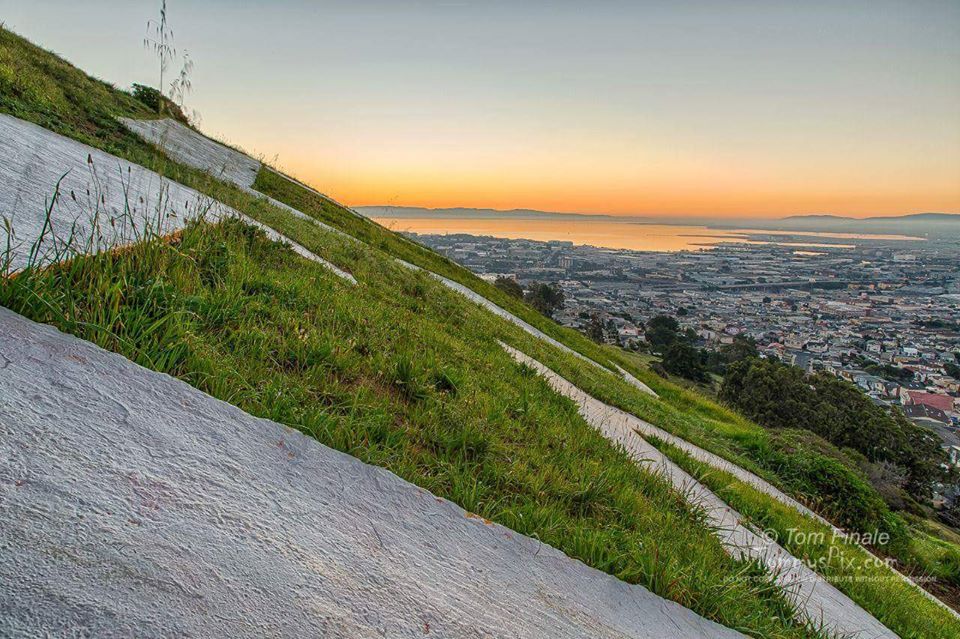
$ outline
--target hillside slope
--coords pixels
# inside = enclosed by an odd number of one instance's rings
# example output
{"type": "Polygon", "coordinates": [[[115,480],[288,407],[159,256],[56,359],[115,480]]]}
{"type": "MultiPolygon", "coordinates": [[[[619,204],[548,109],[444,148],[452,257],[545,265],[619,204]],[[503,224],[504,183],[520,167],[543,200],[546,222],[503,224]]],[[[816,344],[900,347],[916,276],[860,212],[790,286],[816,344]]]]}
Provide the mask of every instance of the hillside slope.
{"type": "MultiPolygon", "coordinates": [[[[111,248],[110,240],[122,245],[144,238],[147,232],[136,213],[130,213],[122,203],[113,202],[119,193],[149,210],[154,205],[156,219],[180,224],[174,228],[183,229],[187,215],[170,207],[176,203],[203,200],[195,193],[174,183],[163,184],[164,200],[151,205],[150,185],[160,185],[162,178],[136,165],[124,166],[122,160],[16,119],[0,114],[0,128],[9,134],[7,144],[14,153],[7,165],[24,177],[43,179],[45,173],[50,183],[61,174],[60,188],[85,192],[94,189],[93,199],[99,202],[94,230],[130,227],[130,234],[104,240],[95,247],[81,247],[79,252],[111,248]],[[91,168],[96,162],[118,167],[118,174],[129,176],[122,189],[110,183],[112,173],[102,174],[91,168]],[[21,158],[33,158],[29,165],[19,166],[21,158]],[[83,184],[86,177],[92,184],[83,184]]],[[[805,620],[823,624],[832,631],[851,636],[886,637],[885,629],[854,603],[804,567],[783,570],[789,563],[766,552],[758,554],[760,540],[734,520],[740,517],[713,496],[709,502],[699,498],[689,501],[705,511],[711,528],[723,532],[732,524],[735,534],[720,536],[724,548],[736,559],[762,559],[805,620]]],[[[46,210],[43,228],[87,228],[71,218],[73,197],[66,207],[60,206],[57,197],[43,205],[36,191],[3,189],[0,195],[13,194],[21,211],[46,210]]],[[[666,475],[672,485],[684,495],[693,490],[709,493],[667,462],[661,461],[656,471],[671,470],[666,475]]],[[[507,318],[533,336],[553,346],[563,346],[495,306],[497,316],[507,318]]],[[[645,453],[636,460],[661,454],[637,437],[626,443],[619,437],[613,440],[628,447],[643,444],[645,453]]],[[[342,272],[304,248],[293,244],[298,254],[321,264],[343,278],[342,272]]],[[[212,218],[221,219],[225,213],[217,202],[212,202],[194,217],[209,220],[213,208],[218,209],[212,218]]],[[[437,275],[438,280],[475,302],[478,296],[462,286],[437,275]]],[[[291,242],[268,227],[232,211],[247,224],[253,224],[275,236],[275,241],[291,242]]],[[[586,413],[585,418],[608,437],[606,417],[598,421],[586,413]]],[[[23,257],[21,245],[15,244],[12,265],[23,257]]],[[[13,220],[12,229],[22,235],[21,216],[13,220]]],[[[68,246],[57,254],[75,258],[77,254],[68,246]]],[[[199,137],[190,131],[175,129],[185,139],[199,137]]],[[[184,161],[197,162],[198,155],[185,154],[184,161]]],[[[165,234],[174,229],[158,226],[156,233],[165,234]]],[[[26,225],[27,230],[37,228],[35,223],[26,225]]],[[[197,149],[211,146],[198,143],[197,149]]],[[[234,165],[243,166],[242,157],[234,165]]],[[[358,284],[352,275],[348,282],[358,284]]],[[[222,149],[220,156],[231,153],[222,149]]],[[[584,360],[583,356],[564,349],[584,360]]],[[[779,555],[787,554],[777,547],[779,555]]],[[[480,304],[489,309],[490,303],[480,304]]],[[[416,268],[403,262],[407,268],[416,268]]]]}
{"type": "MultiPolygon", "coordinates": [[[[752,435],[761,432],[720,408],[645,373],[629,357],[595,345],[574,332],[563,329],[449,261],[348,212],[334,202],[262,166],[252,186],[220,181],[215,167],[191,168],[128,133],[117,117],[141,119],[153,116],[123,93],[96,83],[61,61],[1,30],[0,68],[16,71],[0,75],[0,109],[154,169],[275,229],[353,276],[358,284],[347,292],[327,270],[304,263],[240,225],[188,225],[173,242],[152,241],[124,253],[77,259],[62,268],[25,273],[0,286],[0,304],[114,350],[147,367],[176,376],[251,413],[284,423],[365,461],[379,465],[472,511],[550,544],[588,564],[688,606],[713,619],[756,636],[810,636],[795,620],[795,611],[754,567],[728,558],[698,509],[689,506],[665,481],[639,469],[584,422],[572,405],[497,348],[497,339],[515,345],[594,394],[672,431],[703,436],[727,456],[742,457],[715,433],[740,428],[752,435]],[[398,259],[426,268],[498,304],[559,343],[562,349],[470,303],[427,274],[399,267],[398,259]],[[616,363],[630,370],[659,392],[659,401],[612,373],[616,363]],[[583,356],[601,364],[585,366],[583,356]]],[[[903,636],[957,636],[954,621],[897,592],[885,602],[870,608],[903,636]]]]}
{"type": "Polygon", "coordinates": [[[737,557],[755,560],[767,569],[791,601],[811,624],[818,624],[822,630],[832,636],[845,637],[872,637],[876,639],[895,639],[896,635],[816,572],[766,535],[752,531],[741,515],[638,434],[643,425],[641,420],[594,399],[535,360],[508,346],[502,345],[516,360],[535,369],[546,378],[556,391],[576,402],[583,417],[612,441],[623,447],[638,464],[651,469],[665,477],[692,503],[703,510],[710,524],[720,536],[725,547],[737,557]]]}
{"type": "MultiPolygon", "coordinates": [[[[310,394],[319,392],[318,381],[333,389],[345,382],[364,384],[364,374],[344,379],[346,372],[336,365],[340,353],[330,352],[311,331],[322,327],[319,318],[341,320],[343,315],[325,316],[330,302],[338,302],[344,311],[363,313],[377,327],[391,326],[394,321],[376,312],[377,304],[368,295],[378,288],[396,298],[391,281],[374,288],[369,282],[383,275],[351,265],[358,278],[351,281],[360,288],[346,287],[322,262],[312,271],[300,257],[315,258],[314,254],[285,250],[242,219],[212,226],[197,216],[170,239],[154,235],[123,249],[85,257],[76,254],[70,262],[33,264],[5,281],[2,292],[11,296],[8,303],[34,316],[39,308],[63,312],[52,321],[119,350],[157,370],[178,370],[189,379],[203,372],[201,387],[223,395],[225,389],[235,395],[241,384],[269,380],[265,397],[255,389],[252,396],[284,400],[286,409],[312,412],[294,417],[294,423],[323,440],[335,434],[318,430],[316,420],[327,421],[338,412],[320,397],[290,395],[289,389],[276,396],[275,383],[280,378],[310,394]],[[264,328],[293,343],[275,354],[256,347],[265,336],[264,328]],[[183,339],[187,334],[204,339],[216,351],[210,360],[183,339]],[[62,297],[54,301],[50,294],[87,297],[80,309],[62,297]],[[264,316],[262,302],[271,302],[271,309],[281,299],[285,300],[272,317],[264,316]],[[297,289],[277,299],[278,285],[297,284],[297,289]],[[205,302],[196,296],[204,287],[215,295],[205,302]],[[240,297],[233,297],[229,291],[239,284],[240,297]],[[289,331],[290,319],[297,321],[297,331],[289,331]],[[30,300],[41,301],[41,307],[29,308],[30,300]],[[234,311],[224,318],[225,304],[234,311]],[[200,289],[189,280],[199,277],[200,289]],[[231,370],[230,360],[243,371],[231,370]],[[238,312],[243,319],[240,325],[235,324],[238,312]],[[113,293],[101,291],[105,284],[113,293]],[[316,288],[323,281],[326,291],[316,288]],[[185,316],[201,321],[184,321],[185,316]]],[[[344,435],[366,428],[365,434],[376,441],[361,440],[348,448],[355,454],[371,455],[379,444],[401,444],[400,462],[408,463],[424,456],[409,446],[429,445],[442,467],[454,462],[461,477],[493,476],[495,456],[486,452],[488,436],[497,444],[497,434],[488,421],[471,421],[484,427],[462,430],[443,421],[446,410],[456,409],[456,399],[473,385],[467,375],[443,364],[435,374],[435,380],[422,380],[416,371],[402,368],[425,363],[422,357],[406,352],[386,380],[379,380],[380,373],[373,374],[367,391],[353,397],[354,411],[342,426],[344,435]],[[418,427],[431,429],[414,437],[383,431],[383,424],[369,422],[386,416],[383,409],[367,403],[384,392],[397,403],[390,414],[399,409],[430,410],[418,420],[418,427]],[[431,399],[431,387],[443,392],[431,399]]],[[[17,143],[33,150],[26,154],[54,167],[54,174],[82,172],[91,149],[63,138],[52,144],[31,125],[17,121],[7,127],[16,133],[17,143]]],[[[11,228],[16,231],[32,210],[50,228],[74,227],[68,212],[38,200],[36,192],[19,191],[21,206],[11,228]]],[[[695,540],[709,534],[680,503],[665,508],[649,501],[646,506],[669,518],[668,510],[679,507],[675,514],[690,518],[688,525],[676,520],[695,540]]],[[[540,449],[531,447],[530,435],[515,444],[518,457],[549,463],[540,449]]],[[[639,478],[646,483],[649,497],[669,495],[669,487],[651,478],[639,478]]],[[[428,343],[445,334],[445,323],[434,322],[433,328],[417,340],[428,343]]],[[[426,468],[399,467],[418,483],[430,482],[426,468]]],[[[464,399],[495,401],[505,395],[478,389],[464,399]]],[[[144,175],[140,166],[125,167],[115,156],[107,164],[118,166],[119,174],[144,175]]],[[[598,446],[590,456],[604,450],[603,444],[574,435],[575,446],[598,446]]],[[[415,313],[420,322],[438,313],[422,308],[415,313]]],[[[132,187],[126,191],[134,202],[148,197],[132,187]]],[[[522,496],[516,488],[494,487],[515,499],[522,496]]],[[[112,228],[116,219],[124,220],[122,209],[102,223],[112,228]]],[[[396,520],[406,516],[384,504],[385,513],[396,520]]],[[[90,184],[75,186],[83,192],[101,182],[88,177],[90,184]]],[[[508,370],[500,377],[517,384],[516,373],[508,370]]],[[[156,212],[160,218],[175,214],[173,209],[162,208],[156,212]]],[[[345,335],[354,343],[359,334],[347,327],[345,335]]],[[[607,519],[592,513],[590,526],[607,519]]],[[[547,444],[563,441],[553,433],[545,440],[547,444]]],[[[340,243],[340,236],[311,227],[340,243]]],[[[440,485],[439,490],[457,491],[463,487],[440,485]]],[[[542,496],[538,502],[548,504],[557,497],[542,496]]],[[[572,519],[569,523],[582,531],[584,523],[572,519]]],[[[408,319],[399,322],[403,330],[412,326],[408,319]]],[[[397,266],[400,276],[411,272],[405,267],[397,266]]],[[[317,250],[325,248],[314,240],[308,243],[317,250]]],[[[542,397],[534,402],[537,408],[545,408],[542,397]]],[[[556,418],[546,418],[543,423],[558,425],[556,418]]],[[[459,500],[471,499],[470,493],[459,493],[459,500]]],[[[376,258],[372,266],[383,268],[382,260],[376,258]]],[[[86,500],[81,492],[73,498],[82,503],[86,500]]],[[[427,365],[437,366],[433,357],[428,355],[427,365]]],[[[486,319],[496,326],[500,321],[494,316],[486,319]]],[[[17,245],[15,256],[23,254],[22,247],[17,245]]],[[[376,362],[363,361],[365,365],[382,366],[376,362]]],[[[474,339],[484,339],[485,328],[474,339]]],[[[391,347],[389,339],[378,350],[391,347]]],[[[616,467],[612,460],[600,465],[616,467]]],[[[31,249],[29,255],[45,254],[31,249]]],[[[156,175],[145,183],[158,182],[156,175]]],[[[63,384],[53,384],[59,392],[63,384]]],[[[345,258],[332,256],[342,263],[345,258]]]]}
{"type": "Polygon", "coordinates": [[[338,453],[287,427],[252,417],[181,382],[0,308],[0,349],[4,363],[0,408],[0,546],[9,550],[0,564],[0,634],[7,636],[69,635],[164,637],[173,635],[240,637],[482,636],[561,637],[735,638],[740,634],[706,621],[678,605],[577,562],[539,542],[485,522],[383,470],[338,453]]]}
{"type": "MultiPolygon", "coordinates": [[[[148,168],[268,225],[354,276],[358,285],[348,287],[325,267],[303,259],[241,223],[189,224],[174,238],[154,238],[124,250],[78,258],[53,268],[30,269],[0,281],[0,305],[88,340],[155,371],[169,373],[250,413],[292,426],[330,446],[387,469],[475,513],[531,536],[626,582],[639,584],[725,625],[763,637],[811,637],[795,620],[794,611],[751,565],[730,559],[701,519],[666,483],[633,466],[536,377],[516,366],[495,344],[501,338],[531,349],[536,340],[516,326],[481,309],[427,275],[398,265],[395,256],[431,261],[457,278],[470,279],[470,273],[377,227],[350,228],[349,223],[369,224],[344,211],[337,234],[201,171],[178,164],[129,133],[115,116],[150,118],[149,111],[8,32],[0,30],[0,109],[148,168]],[[343,241],[347,230],[375,237],[377,243],[343,241]]],[[[45,207],[34,202],[15,215],[45,217],[45,207]]],[[[582,360],[563,354],[577,368],[582,360]]]]}
{"type": "MultiPolygon", "coordinates": [[[[212,141],[198,132],[172,119],[144,120],[120,118],[124,125],[146,141],[155,145],[176,161],[203,171],[234,184],[252,195],[266,197],[271,204],[284,208],[301,219],[305,219],[352,241],[363,241],[315,218],[306,215],[294,207],[265,195],[253,187],[259,183],[286,183],[287,188],[304,190],[343,211],[353,212],[327,196],[309,188],[238,151],[212,141]]],[[[428,269],[426,272],[449,288],[458,292],[503,318],[519,326],[532,335],[593,365],[603,368],[604,364],[583,354],[554,338],[465,285],[428,269]]],[[[629,383],[656,397],[656,392],[621,368],[615,367],[629,383]]],[[[396,257],[397,264],[417,271],[420,266],[396,257]]],[[[363,216],[356,214],[362,221],[363,216]]],[[[468,275],[466,279],[475,279],[468,275]]]]}

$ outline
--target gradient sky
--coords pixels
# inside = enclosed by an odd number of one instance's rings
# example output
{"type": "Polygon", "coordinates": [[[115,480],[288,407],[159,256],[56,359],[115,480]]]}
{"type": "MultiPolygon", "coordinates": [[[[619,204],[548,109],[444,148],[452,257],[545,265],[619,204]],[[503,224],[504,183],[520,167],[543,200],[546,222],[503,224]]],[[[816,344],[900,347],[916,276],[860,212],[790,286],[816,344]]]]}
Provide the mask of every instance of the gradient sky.
{"type": "MultiPolygon", "coordinates": [[[[169,14],[179,50],[188,49],[196,64],[189,105],[201,112],[203,130],[276,162],[282,168],[350,204],[491,207],[649,215],[777,216],[812,212],[862,216],[934,211],[960,212],[960,1],[776,2],[472,2],[169,1],[169,14]]],[[[126,88],[131,82],[156,83],[155,63],[142,46],[145,22],[159,9],[158,0],[0,0],[0,21],[100,78],[126,88]]]]}

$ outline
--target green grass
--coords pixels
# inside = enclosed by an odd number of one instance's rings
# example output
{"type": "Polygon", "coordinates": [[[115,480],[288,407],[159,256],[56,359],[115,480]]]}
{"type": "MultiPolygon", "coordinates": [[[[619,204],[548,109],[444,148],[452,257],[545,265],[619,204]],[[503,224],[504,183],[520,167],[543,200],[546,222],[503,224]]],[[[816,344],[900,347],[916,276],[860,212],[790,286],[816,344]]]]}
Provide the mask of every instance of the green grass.
{"type": "MultiPolygon", "coordinates": [[[[754,472],[840,525],[861,531],[879,527],[902,536],[906,525],[890,512],[879,496],[856,471],[821,452],[831,444],[813,435],[815,445],[797,445],[796,437],[777,436],[698,393],[661,379],[640,366],[637,356],[616,349],[598,346],[577,332],[558,326],[526,305],[446,259],[365,219],[360,219],[327,200],[297,185],[264,166],[257,178],[255,188],[289,205],[348,232],[373,246],[462,283],[577,351],[608,367],[615,362],[655,389],[662,399],[657,401],[624,384],[616,384],[601,370],[563,369],[564,376],[596,397],[630,412],[754,472]]],[[[925,561],[921,556],[903,556],[905,560],[916,564],[925,561]]],[[[560,373],[557,364],[548,364],[560,373]]]]}
{"type": "Polygon", "coordinates": [[[253,188],[345,232],[371,246],[464,285],[574,350],[589,357],[599,364],[610,368],[609,356],[602,348],[577,331],[563,327],[542,315],[527,304],[478,277],[467,269],[423,246],[385,228],[368,219],[359,217],[328,200],[288,180],[264,164],[256,179],[253,188]]]}
{"type": "MultiPolygon", "coordinates": [[[[81,118],[83,113],[147,116],[136,103],[6,31],[0,31],[1,73],[8,79],[0,109],[143,164],[265,222],[354,274],[361,284],[351,288],[320,266],[298,257],[238,223],[192,226],[172,242],[150,241],[121,252],[77,259],[58,267],[23,273],[0,283],[0,304],[94,342],[150,368],[172,374],[251,413],[288,424],[326,444],[386,468],[478,514],[549,543],[595,567],[680,602],[721,623],[761,637],[807,637],[813,634],[795,623],[793,611],[755,566],[731,560],[702,521],[665,482],[640,470],[582,420],[572,405],[556,396],[540,378],[516,364],[495,345],[498,338],[525,345],[526,333],[473,305],[426,275],[398,267],[383,250],[423,250],[382,230],[390,245],[350,243],[203,173],[176,164],[106,117],[81,118]],[[55,69],[56,83],[43,81],[55,69]]],[[[446,268],[462,280],[470,275],[448,263],[446,268]]]]}
{"type": "Polygon", "coordinates": [[[960,637],[960,626],[952,616],[913,587],[904,583],[884,562],[850,541],[834,535],[830,527],[810,517],[801,515],[795,509],[777,502],[726,472],[719,471],[695,460],[679,449],[663,442],[651,440],[656,446],[681,467],[706,485],[728,504],[739,512],[754,529],[766,531],[794,556],[808,563],[840,590],[873,614],[889,628],[904,638],[960,637]]]}
{"type": "MultiPolygon", "coordinates": [[[[857,530],[869,530],[879,527],[901,537],[907,534],[905,524],[889,511],[879,496],[857,472],[821,453],[821,447],[832,448],[828,443],[814,436],[817,446],[797,446],[795,437],[787,441],[693,391],[665,381],[639,366],[636,356],[622,351],[598,346],[577,332],[560,327],[527,306],[446,259],[365,219],[360,219],[327,200],[299,186],[264,166],[254,183],[257,189],[389,253],[462,283],[574,349],[605,365],[616,362],[655,389],[662,399],[657,401],[625,384],[617,384],[602,370],[582,370],[580,366],[558,369],[560,362],[546,363],[594,396],[626,410],[758,474],[840,525],[857,530]]],[[[932,555],[904,554],[900,557],[907,563],[935,572],[938,567],[925,565],[932,555]]],[[[552,358],[551,349],[545,349],[545,357],[552,358]]]]}
{"type": "Polygon", "coordinates": [[[87,76],[62,59],[26,41],[0,26],[0,111],[25,119],[111,153],[129,148],[129,136],[116,120],[117,115],[145,119],[157,116],[129,94],[118,91],[110,85],[87,76]]]}
{"type": "Polygon", "coordinates": [[[169,373],[254,414],[286,423],[333,447],[390,470],[481,515],[538,538],[591,565],[691,607],[708,617],[758,637],[807,637],[813,633],[796,625],[790,608],[752,565],[732,561],[703,523],[662,481],[641,471],[579,418],[572,404],[557,397],[541,379],[516,364],[495,346],[497,338],[511,343],[601,399],[609,401],[782,484],[782,478],[746,454],[745,442],[764,441],[764,430],[699,395],[666,382],[645,370],[627,353],[598,346],[580,334],[561,327],[447,259],[347,211],[265,169],[255,187],[366,242],[350,243],[203,173],[181,166],[126,131],[111,116],[151,117],[132,98],[86,75],[11,33],[0,28],[0,109],[139,163],[205,193],[273,227],[356,276],[360,285],[351,288],[319,266],[294,256],[237,223],[191,227],[175,243],[150,242],[120,254],[77,259],[61,268],[23,274],[0,285],[0,304],[121,353],[143,365],[169,373]],[[396,255],[470,287],[563,343],[603,364],[615,361],[661,393],[656,401],[611,374],[545,344],[461,298],[424,273],[410,272],[391,261],[396,255]]]}
{"type": "Polygon", "coordinates": [[[394,266],[366,246],[350,245],[280,211],[288,232],[310,248],[327,252],[350,267],[362,284],[349,288],[319,265],[306,261],[238,222],[191,226],[172,242],[152,241],[122,252],[76,259],[60,267],[23,273],[0,284],[0,304],[122,354],[143,365],[176,376],[255,415],[290,425],[326,444],[389,470],[482,516],[534,537],[619,578],[643,585],[724,624],[758,636],[801,637],[810,635],[793,623],[791,610],[753,566],[731,560],[702,521],[664,481],[640,470],[580,418],[574,407],[551,391],[544,381],[493,345],[499,337],[523,342],[520,330],[477,308],[425,275],[394,266]]]}
{"type": "MultiPolygon", "coordinates": [[[[867,532],[880,528],[904,538],[904,543],[885,550],[893,552],[904,570],[938,577],[942,583],[931,587],[939,594],[947,594],[949,601],[957,601],[960,579],[960,535],[932,520],[890,512],[847,454],[812,432],[766,430],[736,413],[696,393],[673,386],[628,360],[633,354],[623,353],[628,361],[620,363],[660,393],[664,406],[642,404],[629,393],[607,393],[608,401],[733,462],[767,480],[844,529],[867,532]],[[927,552],[916,541],[931,536],[939,542],[937,552],[927,552]],[[842,495],[836,495],[837,487],[842,487],[842,495]]],[[[596,393],[604,393],[604,388],[596,386],[596,393]]]]}
{"type": "MultiPolygon", "coordinates": [[[[578,349],[599,361],[615,361],[654,387],[662,397],[658,400],[640,392],[615,375],[584,363],[524,333],[518,333],[509,341],[597,397],[631,412],[729,459],[786,488],[816,509],[842,521],[844,512],[831,510],[834,504],[818,502],[823,496],[816,488],[798,480],[791,484],[771,469],[771,465],[787,453],[776,448],[770,432],[698,394],[652,377],[636,367],[633,361],[617,352],[601,352],[592,344],[578,344],[578,349]]],[[[828,565],[822,567],[827,576],[854,581],[852,597],[883,620],[888,620],[905,636],[929,636],[928,631],[934,627],[945,636],[960,636],[956,620],[884,568],[873,575],[887,581],[879,588],[869,583],[856,583],[854,576],[845,573],[856,568],[828,565]],[[924,621],[917,622],[918,612],[924,621]]],[[[898,539],[899,545],[888,547],[902,559],[908,558],[907,568],[937,575],[935,570],[947,568],[937,576],[952,576],[954,546],[940,549],[942,554],[922,552],[911,536],[910,540],[898,539]]],[[[459,266],[443,270],[443,258],[430,262],[417,255],[422,248],[418,246],[402,254],[403,258],[462,282],[475,290],[480,289],[468,278],[457,278],[459,266]]],[[[283,189],[270,190],[272,196],[315,215],[321,199],[295,186],[302,196],[294,199],[286,192],[290,183],[284,179],[283,189]]],[[[804,520],[801,515],[764,495],[757,501],[763,506],[793,514],[795,520],[804,520]]],[[[791,454],[797,459],[812,456],[818,462],[827,458],[823,455],[806,450],[791,454]]],[[[490,294],[504,308],[510,305],[503,295],[490,294]]],[[[341,227],[337,217],[325,216],[324,221],[341,227]]],[[[553,333],[555,337],[569,343],[562,329],[553,333]]],[[[864,483],[858,488],[869,496],[873,491],[864,483]]],[[[387,245],[384,250],[397,251],[395,247],[387,245]]],[[[878,497],[875,507],[883,509],[878,497]]],[[[817,444],[829,446],[825,441],[817,444]]]]}

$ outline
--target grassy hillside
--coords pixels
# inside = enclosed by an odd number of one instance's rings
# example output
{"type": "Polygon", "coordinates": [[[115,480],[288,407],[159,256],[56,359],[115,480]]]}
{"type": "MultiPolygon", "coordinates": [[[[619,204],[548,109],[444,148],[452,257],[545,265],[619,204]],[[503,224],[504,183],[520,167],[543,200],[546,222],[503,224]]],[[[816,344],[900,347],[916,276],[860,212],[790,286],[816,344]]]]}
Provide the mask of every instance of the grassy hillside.
{"type": "Polygon", "coordinates": [[[637,356],[611,347],[597,345],[579,333],[560,326],[446,258],[366,220],[346,216],[339,207],[264,167],[255,181],[256,189],[314,216],[392,254],[466,285],[558,340],[608,367],[611,362],[621,366],[659,392],[662,401],[655,401],[630,389],[626,394],[614,392],[606,376],[566,375],[597,397],[630,412],[758,474],[843,528],[863,532],[879,530],[889,533],[893,541],[878,550],[899,560],[901,569],[913,574],[938,577],[953,600],[960,581],[960,546],[934,538],[918,527],[911,530],[902,518],[891,512],[854,465],[842,461],[846,457],[828,442],[812,433],[772,433],[689,389],[668,382],[649,372],[637,356]],[[939,552],[928,552],[934,541],[939,552]]]}
{"type": "MultiPolygon", "coordinates": [[[[779,446],[772,434],[700,396],[652,376],[628,354],[594,344],[580,334],[560,327],[447,259],[361,218],[264,168],[254,187],[366,242],[352,243],[207,175],[178,164],[126,131],[113,116],[153,117],[152,113],[130,96],[94,79],[6,30],[0,29],[0,110],[139,163],[220,200],[269,225],[355,275],[360,285],[350,288],[320,266],[304,260],[239,223],[193,225],[171,241],[154,240],[122,253],[78,259],[64,266],[0,280],[0,304],[121,353],[144,366],[176,376],[251,413],[285,423],[361,459],[382,466],[482,516],[538,538],[591,565],[677,601],[725,625],[762,637],[814,636],[793,621],[793,611],[755,566],[731,560],[696,513],[660,479],[641,471],[581,419],[573,406],[495,346],[499,338],[535,357],[592,394],[754,470],[813,504],[824,495],[799,468],[806,458],[779,446]],[[651,386],[663,397],[656,401],[618,378],[540,341],[469,302],[426,275],[397,266],[394,255],[469,286],[565,344],[603,364],[618,363],[651,386]]],[[[884,591],[838,585],[904,637],[960,636],[960,628],[951,617],[901,584],[884,591]]],[[[759,521],[777,515],[780,527],[794,521],[762,495],[751,495],[735,505],[759,521]]],[[[929,549],[914,553],[934,565],[947,564],[929,549]]]]}
{"type": "Polygon", "coordinates": [[[760,475],[843,528],[863,532],[881,531],[890,535],[890,541],[875,550],[896,559],[899,568],[920,578],[932,576],[939,580],[938,593],[953,600],[960,580],[960,546],[935,539],[919,528],[911,529],[901,517],[892,512],[854,466],[840,461],[846,457],[825,440],[809,432],[771,432],[693,391],[666,381],[649,372],[636,355],[609,347],[600,347],[577,332],[558,326],[523,303],[429,250],[366,220],[347,215],[339,207],[265,168],[259,174],[254,187],[271,196],[404,259],[463,283],[560,341],[600,363],[617,363],[659,392],[659,401],[588,367],[570,367],[550,349],[538,343],[533,346],[542,361],[596,397],[636,415],[760,475]]]}
{"type": "Polygon", "coordinates": [[[374,252],[303,224],[297,239],[350,267],[362,285],[349,288],[320,266],[300,258],[241,223],[192,226],[171,241],[155,240],[127,251],[76,260],[60,268],[24,273],[0,285],[0,304],[114,350],[143,365],[176,376],[251,413],[284,423],[365,461],[378,464],[486,518],[534,536],[594,566],[690,606],[708,616],[760,636],[793,637],[810,636],[791,621],[791,611],[749,565],[731,561],[699,518],[662,480],[641,471],[578,417],[575,409],[491,343],[499,337],[523,344],[526,338],[516,329],[470,304],[425,275],[395,266],[374,252]]]}

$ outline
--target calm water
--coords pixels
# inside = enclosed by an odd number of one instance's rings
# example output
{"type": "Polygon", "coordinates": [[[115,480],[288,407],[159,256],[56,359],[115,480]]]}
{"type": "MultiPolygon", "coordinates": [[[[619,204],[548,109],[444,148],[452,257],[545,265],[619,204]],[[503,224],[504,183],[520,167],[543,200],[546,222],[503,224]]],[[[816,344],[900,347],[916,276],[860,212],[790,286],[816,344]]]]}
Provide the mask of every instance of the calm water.
{"type": "MultiPolygon", "coordinates": [[[[920,239],[907,236],[831,233],[763,231],[751,230],[716,230],[704,226],[657,224],[642,224],[604,220],[593,221],[578,219],[569,220],[434,218],[402,218],[374,217],[377,222],[393,230],[423,234],[463,234],[543,241],[570,241],[574,243],[612,248],[651,251],[676,251],[708,248],[722,242],[738,242],[754,244],[764,244],[772,242],[752,238],[751,235],[801,235],[805,238],[905,240],[920,239]]],[[[775,243],[785,246],[851,248],[854,244],[804,241],[797,241],[792,237],[775,243]]]]}

